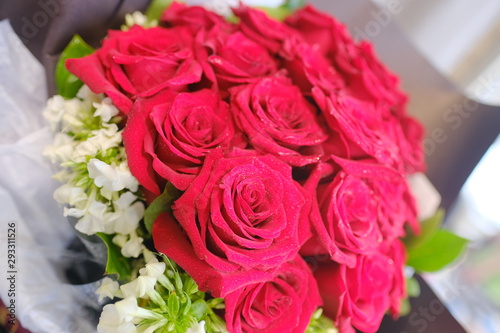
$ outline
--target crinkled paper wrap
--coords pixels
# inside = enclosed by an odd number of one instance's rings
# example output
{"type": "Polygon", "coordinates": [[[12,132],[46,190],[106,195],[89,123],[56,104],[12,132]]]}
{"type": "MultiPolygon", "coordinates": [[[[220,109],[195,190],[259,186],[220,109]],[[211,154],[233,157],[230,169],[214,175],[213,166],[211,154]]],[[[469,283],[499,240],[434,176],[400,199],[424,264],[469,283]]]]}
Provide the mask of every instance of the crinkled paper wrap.
{"type": "Polygon", "coordinates": [[[2,275],[0,279],[0,297],[7,305],[11,298],[15,300],[16,319],[26,328],[34,333],[42,333],[95,332],[95,323],[89,320],[89,314],[85,308],[97,308],[92,284],[78,286],[67,284],[64,269],[70,263],[77,265],[87,259],[83,254],[70,251],[66,248],[75,235],[68,222],[62,215],[62,209],[55,201],[52,194],[59,184],[51,178],[54,170],[48,161],[42,155],[43,148],[52,143],[52,134],[42,117],[42,112],[47,98],[44,69],[24,46],[10,26],[8,21],[1,21],[0,26],[0,134],[0,242],[5,249],[7,242],[8,223],[15,224],[16,245],[15,252],[15,298],[9,296],[10,282],[5,275],[12,270],[8,265],[7,251],[3,248],[0,252],[0,264],[2,275]]]}

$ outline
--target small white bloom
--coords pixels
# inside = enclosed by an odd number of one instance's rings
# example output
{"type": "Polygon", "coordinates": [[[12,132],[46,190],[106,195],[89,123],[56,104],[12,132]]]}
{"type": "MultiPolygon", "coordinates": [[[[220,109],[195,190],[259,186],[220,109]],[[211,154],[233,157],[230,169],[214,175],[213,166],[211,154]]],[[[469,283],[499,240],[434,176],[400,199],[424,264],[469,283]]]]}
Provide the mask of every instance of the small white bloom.
{"type": "Polygon", "coordinates": [[[94,101],[93,105],[96,109],[94,113],[94,117],[96,117],[100,116],[103,121],[105,122],[109,122],[111,118],[115,116],[119,113],[118,109],[114,106],[111,99],[107,97],[100,102],[101,103],[95,102],[94,101]]]}
{"type": "Polygon", "coordinates": [[[160,262],[155,258],[151,261],[147,263],[145,267],[140,269],[139,273],[144,276],[148,276],[156,278],[164,274],[166,268],[166,264],[164,262],[160,262]]]}
{"type": "Polygon", "coordinates": [[[72,159],[73,151],[74,151],[75,143],[71,137],[64,133],[58,133],[54,136],[54,140],[52,145],[45,148],[43,152],[43,156],[45,156],[49,158],[53,164],[60,163],[68,161],[72,159]]]}
{"type": "Polygon", "coordinates": [[[92,131],[93,136],[89,140],[94,143],[98,146],[100,150],[104,151],[110,148],[119,146],[122,141],[122,136],[117,125],[115,124],[106,124],[106,127],[96,130],[92,131]]]}
{"type": "Polygon", "coordinates": [[[71,159],[74,161],[79,163],[86,162],[86,157],[89,156],[95,156],[99,150],[99,147],[93,142],[89,139],[85,140],[87,141],[84,141],[77,143],[72,153],[72,155],[71,159]]]}
{"type": "Polygon", "coordinates": [[[139,308],[137,303],[137,299],[134,297],[128,297],[124,299],[115,303],[115,306],[119,316],[122,322],[130,322],[133,320],[137,313],[139,308]]]}
{"type": "Polygon", "coordinates": [[[125,19],[125,23],[127,27],[132,27],[133,25],[137,25],[145,27],[147,27],[148,20],[146,16],[142,13],[138,11],[136,11],[131,14],[126,14],[125,19]]]}
{"type": "Polygon", "coordinates": [[[124,297],[143,297],[149,292],[153,291],[157,280],[156,278],[147,276],[139,276],[138,278],[124,285],[120,286],[120,290],[122,291],[124,297]]]}
{"type": "Polygon", "coordinates": [[[86,108],[85,103],[78,99],[74,98],[73,99],[65,100],[64,105],[65,112],[63,113],[62,120],[62,130],[67,132],[68,131],[75,131],[83,126],[82,119],[82,115],[86,114],[83,112],[86,108]]]}
{"type": "Polygon", "coordinates": [[[201,321],[201,322],[195,324],[186,331],[186,333],[205,333],[205,321],[201,321]]]}
{"type": "Polygon", "coordinates": [[[117,329],[122,323],[121,317],[114,304],[105,305],[101,313],[97,329],[99,333],[113,333],[118,332],[117,329]]]}
{"type": "Polygon", "coordinates": [[[84,101],[89,101],[93,103],[97,103],[103,100],[104,96],[103,94],[96,94],[90,90],[90,89],[87,85],[83,85],[79,90],[76,96],[80,99],[84,101]]]}
{"type": "Polygon", "coordinates": [[[100,287],[96,290],[96,294],[100,297],[98,299],[100,303],[106,296],[112,300],[115,297],[117,292],[120,288],[118,282],[108,277],[105,277],[102,281],[100,287]]]}
{"type": "Polygon", "coordinates": [[[92,235],[96,233],[105,231],[105,227],[106,217],[105,213],[107,206],[100,202],[91,200],[90,205],[85,213],[85,215],[79,220],[75,226],[76,229],[81,232],[88,235],[92,235]]]}
{"type": "Polygon", "coordinates": [[[112,242],[120,247],[123,247],[126,243],[128,241],[128,237],[129,236],[125,235],[118,234],[113,237],[112,242]]]}
{"type": "Polygon", "coordinates": [[[55,131],[59,125],[65,111],[64,106],[64,99],[61,95],[56,95],[48,99],[46,106],[42,113],[44,118],[48,120],[51,130],[55,131]]]}
{"type": "Polygon", "coordinates": [[[137,180],[131,174],[127,166],[123,163],[116,167],[106,163],[97,159],[90,159],[87,168],[88,169],[90,178],[94,179],[95,186],[101,187],[109,191],[120,191],[126,188],[130,189],[133,191],[137,191],[138,187],[137,180]]]}
{"type": "Polygon", "coordinates": [[[86,209],[81,209],[73,207],[69,208],[68,207],[64,207],[64,209],[63,216],[68,217],[68,216],[78,218],[80,218],[84,216],[86,211],[84,210],[86,209]]]}
{"type": "Polygon", "coordinates": [[[130,257],[137,258],[141,253],[144,246],[143,243],[143,238],[135,236],[136,237],[131,237],[124,245],[121,250],[122,255],[126,257],[130,257]]]}
{"type": "Polygon", "coordinates": [[[137,198],[132,192],[126,192],[121,195],[119,199],[114,202],[115,211],[112,216],[113,224],[111,232],[115,233],[128,234],[132,233],[137,228],[139,223],[144,216],[145,208],[143,203],[139,201],[133,203],[137,198]]]}
{"type": "Polygon", "coordinates": [[[69,184],[65,184],[56,189],[53,196],[55,200],[60,203],[67,204],[74,206],[88,199],[85,193],[82,188],[73,186],[69,184]]]}

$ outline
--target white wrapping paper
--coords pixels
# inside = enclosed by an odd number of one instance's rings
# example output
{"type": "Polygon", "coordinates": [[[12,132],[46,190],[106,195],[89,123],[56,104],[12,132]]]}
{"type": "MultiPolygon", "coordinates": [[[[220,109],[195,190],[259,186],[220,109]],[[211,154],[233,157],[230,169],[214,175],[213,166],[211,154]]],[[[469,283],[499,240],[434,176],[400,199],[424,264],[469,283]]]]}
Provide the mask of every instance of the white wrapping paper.
{"type": "Polygon", "coordinates": [[[83,287],[66,284],[62,268],[64,262],[79,262],[81,256],[65,250],[68,243],[74,235],[67,221],[62,215],[62,210],[53,199],[52,194],[58,184],[51,177],[54,171],[48,161],[43,158],[42,151],[52,140],[52,135],[41,114],[46,100],[45,76],[43,68],[24,46],[15,34],[7,21],[1,21],[0,26],[0,109],[0,242],[2,248],[0,255],[0,296],[5,305],[10,305],[13,299],[16,319],[20,321],[24,327],[35,333],[82,332],[94,332],[95,328],[89,321],[83,309],[84,306],[93,306],[93,301],[88,298],[91,293],[82,292],[83,287]],[[8,238],[15,239],[15,254],[9,258],[7,248],[8,238]]]}

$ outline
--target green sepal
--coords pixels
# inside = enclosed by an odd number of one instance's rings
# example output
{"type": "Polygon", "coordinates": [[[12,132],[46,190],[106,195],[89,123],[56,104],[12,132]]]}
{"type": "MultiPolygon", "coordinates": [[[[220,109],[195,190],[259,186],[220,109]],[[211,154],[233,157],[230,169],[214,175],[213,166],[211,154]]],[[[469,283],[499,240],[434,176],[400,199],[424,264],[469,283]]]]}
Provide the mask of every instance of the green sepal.
{"type": "MultiPolygon", "coordinates": [[[[145,15],[149,22],[158,21],[159,21],[164,10],[171,5],[171,3],[175,0],[153,0],[148,7],[145,12],[145,15]]],[[[179,2],[183,2],[178,0],[177,0],[179,2]]]]}
{"type": "Polygon", "coordinates": [[[446,230],[438,230],[425,242],[416,247],[408,249],[408,258],[407,265],[412,267],[419,272],[434,272],[443,268],[454,261],[462,252],[469,241],[446,230]]]}
{"type": "Polygon", "coordinates": [[[181,192],[175,188],[169,181],[165,187],[164,192],[153,201],[147,208],[144,215],[144,221],[148,236],[151,235],[153,224],[155,220],[162,212],[171,211],[172,202],[178,198],[181,192]]]}
{"type": "Polygon", "coordinates": [[[66,98],[74,98],[79,90],[83,86],[83,82],[77,77],[68,71],[65,66],[65,63],[67,59],[83,57],[93,53],[94,49],[89,45],[78,35],[75,35],[63,51],[56,65],[55,76],[55,81],[57,89],[57,94],[58,94],[66,98]]]}
{"type": "Polygon", "coordinates": [[[107,247],[107,255],[106,274],[116,274],[119,280],[130,280],[132,272],[131,264],[130,263],[129,258],[124,257],[121,253],[121,248],[112,242],[113,235],[102,233],[95,234],[103,240],[107,247]]]}

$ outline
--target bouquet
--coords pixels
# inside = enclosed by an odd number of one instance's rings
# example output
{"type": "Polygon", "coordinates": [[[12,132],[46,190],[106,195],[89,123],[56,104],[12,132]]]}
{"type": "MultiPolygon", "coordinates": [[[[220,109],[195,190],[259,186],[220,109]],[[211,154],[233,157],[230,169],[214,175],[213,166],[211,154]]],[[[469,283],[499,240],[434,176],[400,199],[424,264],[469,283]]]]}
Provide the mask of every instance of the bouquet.
{"type": "Polygon", "coordinates": [[[145,15],[137,12],[128,16],[121,30],[110,30],[99,49],[94,50],[76,35],[62,54],[55,73],[59,94],[51,98],[44,113],[56,132],[54,143],[44,154],[63,168],[54,177],[64,183],[53,196],[64,205],[64,215],[76,219],[75,229],[82,234],[99,236],[107,246],[106,276],[96,292],[105,304],[98,325],[98,332],[330,332],[376,332],[386,312],[396,318],[405,310],[407,296],[415,294],[409,270],[434,271],[454,260],[466,242],[438,228],[442,212],[419,224],[417,205],[407,177],[425,170],[422,126],[406,112],[406,95],[399,89],[398,78],[384,67],[367,41],[354,41],[340,22],[308,5],[299,9],[293,1],[275,9],[252,8],[242,4],[218,14],[205,8],[176,2],[154,1],[145,15]],[[444,246],[450,249],[443,254],[435,250],[444,246]]]}

